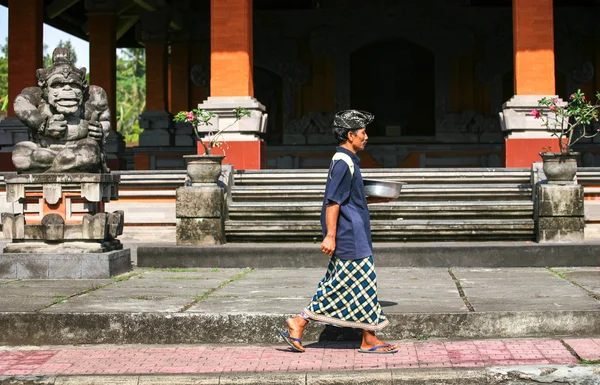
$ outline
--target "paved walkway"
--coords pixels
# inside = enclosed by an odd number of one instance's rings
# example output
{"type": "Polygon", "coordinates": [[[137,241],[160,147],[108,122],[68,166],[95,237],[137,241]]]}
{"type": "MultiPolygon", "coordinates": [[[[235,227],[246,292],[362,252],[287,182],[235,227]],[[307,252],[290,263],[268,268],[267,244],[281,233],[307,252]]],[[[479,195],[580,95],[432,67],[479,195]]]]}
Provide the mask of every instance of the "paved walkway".
{"type": "Polygon", "coordinates": [[[4,348],[0,351],[0,376],[118,374],[188,374],[201,373],[327,371],[395,369],[399,368],[478,367],[553,364],[577,364],[584,360],[600,360],[600,338],[596,339],[536,340],[497,340],[449,342],[401,342],[398,354],[379,355],[358,353],[355,345],[351,343],[328,343],[308,344],[306,353],[293,353],[285,345],[269,346],[105,346],[84,347],[4,348]]]}

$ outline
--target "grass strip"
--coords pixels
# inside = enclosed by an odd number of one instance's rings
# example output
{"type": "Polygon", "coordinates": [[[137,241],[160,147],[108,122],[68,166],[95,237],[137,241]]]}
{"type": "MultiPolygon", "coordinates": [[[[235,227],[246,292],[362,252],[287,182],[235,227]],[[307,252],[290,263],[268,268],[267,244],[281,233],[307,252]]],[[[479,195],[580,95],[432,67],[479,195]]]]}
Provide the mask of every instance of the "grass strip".
{"type": "Polygon", "coordinates": [[[60,296],[55,299],[52,303],[40,309],[35,311],[38,312],[49,308],[53,306],[67,301],[72,298],[90,293],[107,287],[112,285],[117,282],[125,281],[144,273],[144,270],[139,272],[134,272],[112,277],[111,276],[112,282],[90,288],[77,293],[73,294],[69,296],[60,296]]]}
{"type": "Polygon", "coordinates": [[[251,268],[249,268],[244,271],[231,278],[224,281],[216,287],[208,290],[201,295],[193,297],[195,298],[191,302],[185,305],[179,312],[181,313],[186,311],[196,304],[208,298],[211,294],[227,285],[231,283],[239,280],[243,278],[250,273],[255,270],[251,268]]]}
{"type": "Polygon", "coordinates": [[[598,295],[588,290],[576,282],[570,279],[561,272],[553,269],[549,267],[546,267],[547,270],[559,278],[566,280],[568,282],[584,291],[587,295],[596,300],[600,301],[600,295],[598,295]]]}
{"type": "Polygon", "coordinates": [[[458,290],[459,294],[466,306],[470,312],[475,312],[475,311],[467,296],[465,294],[459,279],[456,277],[451,268],[448,268],[448,272],[452,278],[458,290]]]}

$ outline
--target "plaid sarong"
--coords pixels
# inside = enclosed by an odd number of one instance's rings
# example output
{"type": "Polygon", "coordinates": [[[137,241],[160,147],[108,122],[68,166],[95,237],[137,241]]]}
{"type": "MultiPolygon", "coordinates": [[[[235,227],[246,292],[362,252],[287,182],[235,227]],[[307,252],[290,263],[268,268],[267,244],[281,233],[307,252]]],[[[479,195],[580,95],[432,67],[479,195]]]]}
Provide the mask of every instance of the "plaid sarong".
{"type": "Polygon", "coordinates": [[[341,260],[335,257],[331,258],[326,275],[320,282],[316,293],[304,313],[311,320],[340,327],[357,328],[372,331],[377,331],[382,329],[390,323],[384,315],[377,298],[377,284],[373,256],[357,260],[341,260]]]}

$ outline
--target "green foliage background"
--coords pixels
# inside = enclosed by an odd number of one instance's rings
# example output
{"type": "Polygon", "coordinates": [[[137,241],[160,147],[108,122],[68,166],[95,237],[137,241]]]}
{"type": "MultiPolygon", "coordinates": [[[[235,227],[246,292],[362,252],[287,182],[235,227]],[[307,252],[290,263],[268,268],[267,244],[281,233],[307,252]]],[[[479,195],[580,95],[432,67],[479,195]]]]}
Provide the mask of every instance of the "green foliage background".
{"type": "MultiPolygon", "coordinates": [[[[145,50],[141,48],[131,49],[120,49],[117,59],[117,109],[116,113],[117,129],[124,137],[127,143],[137,143],[140,135],[143,131],[139,126],[139,116],[145,108],[146,83],[145,78],[146,69],[145,50]]],[[[0,46],[0,115],[6,110],[9,102],[8,97],[8,37],[4,44],[0,46]]],[[[70,51],[73,64],[77,63],[77,55],[72,46],[70,39],[64,42],[60,40],[57,47],[65,47],[70,51]]],[[[49,67],[52,63],[51,53],[48,46],[44,44],[44,68],[49,67]]],[[[89,82],[89,72],[87,78],[89,82]]]]}

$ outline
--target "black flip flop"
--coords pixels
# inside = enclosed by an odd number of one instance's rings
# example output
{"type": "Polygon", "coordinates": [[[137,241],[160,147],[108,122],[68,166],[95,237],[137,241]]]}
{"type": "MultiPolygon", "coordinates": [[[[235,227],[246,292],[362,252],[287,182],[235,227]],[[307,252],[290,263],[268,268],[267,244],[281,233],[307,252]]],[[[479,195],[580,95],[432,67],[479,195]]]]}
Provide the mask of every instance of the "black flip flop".
{"type": "Polygon", "coordinates": [[[295,346],[292,342],[293,340],[301,345],[302,343],[300,339],[296,338],[290,336],[289,332],[287,332],[281,329],[277,328],[275,329],[278,333],[290,347],[293,351],[298,352],[304,352],[304,350],[302,350],[295,346]]]}

